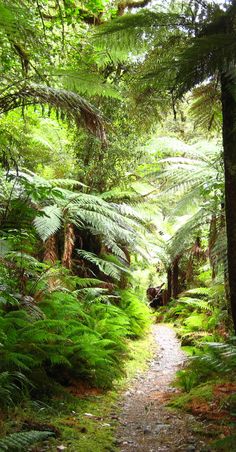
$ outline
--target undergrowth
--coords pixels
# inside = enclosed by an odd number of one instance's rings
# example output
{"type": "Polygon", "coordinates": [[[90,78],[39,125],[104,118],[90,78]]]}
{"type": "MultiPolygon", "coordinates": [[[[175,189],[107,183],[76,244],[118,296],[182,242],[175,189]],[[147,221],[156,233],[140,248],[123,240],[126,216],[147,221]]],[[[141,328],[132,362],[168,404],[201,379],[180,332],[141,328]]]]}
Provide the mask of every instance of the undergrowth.
{"type": "Polygon", "coordinates": [[[224,296],[223,286],[215,284],[211,287],[201,287],[188,290],[176,300],[172,300],[168,306],[160,308],[157,314],[157,318],[163,321],[172,322],[183,347],[188,355],[188,361],[184,369],[178,370],[175,385],[183,391],[173,398],[170,403],[171,407],[189,411],[193,413],[221,423],[218,427],[218,435],[222,435],[220,439],[211,443],[215,450],[227,450],[228,445],[233,443],[233,433],[236,423],[236,383],[235,379],[236,363],[236,338],[226,333],[225,321],[227,317],[224,296]],[[227,424],[227,435],[223,427],[223,424],[227,424]]]}
{"type": "Polygon", "coordinates": [[[113,389],[103,392],[93,390],[88,388],[84,392],[79,386],[78,394],[74,395],[68,390],[63,389],[58,395],[45,401],[35,400],[25,400],[20,404],[9,409],[4,421],[0,421],[0,428],[1,436],[7,437],[14,431],[33,430],[50,430],[54,435],[44,443],[45,450],[56,451],[59,446],[64,446],[68,452],[76,452],[79,450],[89,452],[93,452],[97,450],[104,452],[108,450],[116,451],[117,449],[113,432],[116,426],[118,410],[117,402],[121,392],[130,382],[130,381],[138,371],[143,371],[147,365],[147,360],[151,357],[152,341],[151,334],[144,337],[133,341],[129,339],[127,342],[127,347],[129,351],[129,357],[124,366],[124,374],[122,378],[114,382],[113,389]]]}

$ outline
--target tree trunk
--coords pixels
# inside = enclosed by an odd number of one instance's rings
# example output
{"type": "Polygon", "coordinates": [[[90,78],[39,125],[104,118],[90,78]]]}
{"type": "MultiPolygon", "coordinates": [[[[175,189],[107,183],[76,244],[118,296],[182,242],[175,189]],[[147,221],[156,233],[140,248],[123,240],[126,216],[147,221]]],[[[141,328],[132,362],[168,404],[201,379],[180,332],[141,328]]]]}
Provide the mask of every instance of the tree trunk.
{"type": "Polygon", "coordinates": [[[168,267],[167,272],[167,303],[169,302],[171,298],[172,288],[172,272],[171,267],[168,267]]]}
{"type": "Polygon", "coordinates": [[[58,254],[57,240],[56,235],[51,235],[45,242],[44,248],[44,252],[43,261],[45,262],[49,262],[53,265],[55,265],[56,261],[59,259],[58,254]]]}
{"type": "MultiPolygon", "coordinates": [[[[47,239],[45,243],[44,254],[43,261],[48,262],[53,266],[54,266],[59,259],[58,252],[58,247],[57,236],[54,234],[47,239]]],[[[54,288],[60,285],[60,282],[57,275],[50,275],[48,279],[48,287],[49,291],[56,289],[54,288]]]]}
{"type": "Polygon", "coordinates": [[[68,224],[65,226],[64,245],[64,250],[62,260],[62,265],[70,270],[71,270],[72,266],[72,254],[73,252],[75,239],[74,228],[73,224],[68,224]]]}
{"type": "Polygon", "coordinates": [[[229,292],[232,316],[235,330],[236,332],[236,97],[236,77],[228,75],[223,73],[221,76],[221,93],[222,103],[223,125],[223,137],[224,159],[225,183],[225,206],[226,222],[227,244],[228,270],[229,292]]]}
{"type": "Polygon", "coordinates": [[[216,264],[214,256],[212,253],[214,247],[217,239],[217,221],[216,216],[214,213],[211,218],[209,236],[208,245],[209,255],[209,259],[212,271],[212,280],[214,280],[216,275],[216,264]]]}
{"type": "Polygon", "coordinates": [[[179,257],[176,257],[173,263],[172,270],[172,297],[176,299],[179,293],[179,264],[178,266],[179,261],[179,257]]]}

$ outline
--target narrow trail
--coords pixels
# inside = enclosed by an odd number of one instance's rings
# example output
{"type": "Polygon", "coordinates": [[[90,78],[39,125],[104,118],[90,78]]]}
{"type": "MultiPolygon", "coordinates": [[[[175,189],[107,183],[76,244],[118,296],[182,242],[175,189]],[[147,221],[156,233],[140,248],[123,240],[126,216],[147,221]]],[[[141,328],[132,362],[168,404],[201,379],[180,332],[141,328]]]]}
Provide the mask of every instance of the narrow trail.
{"type": "Polygon", "coordinates": [[[165,406],[165,402],[169,399],[170,393],[177,391],[171,384],[177,371],[183,364],[186,357],[181,348],[173,329],[165,325],[155,325],[153,331],[156,347],[155,355],[147,372],[136,378],[132,386],[125,394],[121,403],[120,424],[117,431],[117,444],[120,448],[120,452],[140,452],[183,451],[187,452],[196,451],[196,452],[209,450],[204,443],[194,431],[199,424],[193,416],[189,414],[177,413],[165,406]]]}

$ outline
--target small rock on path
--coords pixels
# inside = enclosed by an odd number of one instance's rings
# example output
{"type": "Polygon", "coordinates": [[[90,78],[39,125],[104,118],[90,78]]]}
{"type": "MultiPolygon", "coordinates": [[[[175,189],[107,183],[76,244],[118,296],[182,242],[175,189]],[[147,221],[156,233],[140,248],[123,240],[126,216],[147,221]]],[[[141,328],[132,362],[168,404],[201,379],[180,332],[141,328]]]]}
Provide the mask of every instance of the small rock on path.
{"type": "Polygon", "coordinates": [[[193,432],[194,427],[199,424],[192,415],[182,413],[174,412],[166,407],[165,404],[171,394],[177,390],[171,385],[177,371],[183,364],[186,359],[186,356],[181,349],[180,344],[173,329],[166,325],[159,324],[153,327],[153,331],[156,347],[156,352],[154,357],[147,372],[136,378],[132,386],[125,394],[122,403],[121,413],[119,417],[120,423],[117,432],[117,444],[122,452],[171,452],[177,451],[192,452],[209,451],[203,440],[193,432]]]}

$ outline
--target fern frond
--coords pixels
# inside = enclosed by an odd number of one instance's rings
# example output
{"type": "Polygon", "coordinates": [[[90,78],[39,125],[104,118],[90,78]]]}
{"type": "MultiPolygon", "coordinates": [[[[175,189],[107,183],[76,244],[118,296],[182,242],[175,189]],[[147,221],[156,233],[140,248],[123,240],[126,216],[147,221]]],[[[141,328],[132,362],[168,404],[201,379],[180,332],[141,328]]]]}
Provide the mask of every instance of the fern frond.
{"type": "Polygon", "coordinates": [[[20,106],[40,103],[43,104],[48,104],[55,108],[65,111],[68,116],[74,119],[77,125],[83,124],[88,130],[94,134],[96,134],[101,141],[105,142],[105,137],[104,122],[99,111],[87,101],[74,92],[64,90],[40,85],[30,85],[21,88],[19,91],[0,97],[0,112],[5,113],[20,106]]]}
{"type": "Polygon", "coordinates": [[[209,80],[215,72],[216,74],[220,66],[222,72],[226,71],[227,72],[231,63],[234,59],[236,51],[235,36],[234,32],[227,34],[221,32],[217,33],[208,34],[206,29],[206,35],[193,39],[191,44],[183,52],[179,58],[178,63],[174,66],[178,68],[178,72],[176,80],[176,85],[178,85],[178,95],[182,95],[188,91],[194,86],[200,84],[206,80],[209,80]]]}
{"type": "Polygon", "coordinates": [[[178,24],[183,26],[185,21],[184,17],[177,14],[169,14],[147,10],[143,10],[135,14],[125,14],[125,16],[113,20],[104,26],[100,27],[99,32],[95,36],[95,41],[98,48],[103,49],[109,48],[109,52],[112,52],[112,59],[118,58],[121,60],[127,58],[128,54],[131,50],[134,52],[143,53],[148,48],[150,48],[156,37],[157,30],[167,27],[169,28],[178,24]]]}
{"type": "Polygon", "coordinates": [[[54,433],[50,431],[37,431],[31,430],[33,431],[14,433],[9,435],[2,439],[0,439],[0,449],[3,451],[25,451],[27,448],[33,444],[40,442],[50,437],[50,436],[54,436],[54,433]]]}
{"type": "Polygon", "coordinates": [[[194,88],[191,95],[191,105],[189,111],[190,116],[193,118],[196,127],[204,131],[208,131],[213,130],[220,131],[222,126],[221,96],[220,91],[218,85],[214,79],[212,82],[206,83],[199,87],[194,88]]]}
{"type": "Polygon", "coordinates": [[[186,304],[188,307],[201,311],[209,311],[210,309],[210,304],[206,301],[201,300],[197,298],[189,297],[182,297],[177,300],[182,304],[186,304]]]}
{"type": "Polygon", "coordinates": [[[204,287],[200,287],[196,288],[190,289],[184,292],[184,294],[192,296],[193,295],[199,296],[200,298],[203,297],[209,298],[212,294],[212,288],[204,287]]]}
{"type": "Polygon", "coordinates": [[[88,72],[88,68],[83,69],[79,68],[75,69],[71,68],[67,68],[63,69],[59,69],[55,72],[53,70],[53,77],[59,77],[61,82],[63,86],[66,90],[75,92],[83,95],[94,96],[98,96],[119,99],[121,99],[121,97],[117,89],[116,89],[109,83],[104,81],[98,73],[92,72],[88,72]]]}
{"type": "Polygon", "coordinates": [[[36,217],[33,222],[37,232],[42,240],[45,241],[52,235],[54,234],[61,228],[62,222],[63,213],[61,208],[56,205],[50,205],[52,206],[47,206],[43,208],[42,208],[40,216],[36,216],[36,217]]]}
{"type": "Polygon", "coordinates": [[[117,280],[120,280],[122,270],[123,271],[126,271],[121,266],[119,267],[115,264],[111,262],[108,262],[100,258],[96,255],[93,253],[87,251],[81,250],[77,250],[79,256],[86,260],[87,260],[95,265],[105,274],[117,280]]]}
{"type": "Polygon", "coordinates": [[[199,231],[202,225],[206,224],[210,220],[211,212],[204,208],[200,208],[196,213],[191,216],[189,220],[184,223],[177,231],[171,240],[171,244],[169,248],[169,252],[172,258],[180,254],[185,250],[185,251],[192,245],[194,232],[199,231]]]}

